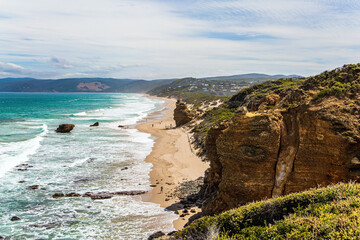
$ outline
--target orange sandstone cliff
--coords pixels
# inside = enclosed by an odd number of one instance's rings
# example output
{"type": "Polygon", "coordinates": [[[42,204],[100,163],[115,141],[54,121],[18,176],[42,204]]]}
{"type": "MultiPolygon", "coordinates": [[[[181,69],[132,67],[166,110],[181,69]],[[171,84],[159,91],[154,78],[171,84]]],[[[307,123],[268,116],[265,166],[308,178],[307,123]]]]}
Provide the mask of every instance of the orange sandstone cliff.
{"type": "Polygon", "coordinates": [[[206,174],[203,192],[203,213],[212,215],[252,201],[279,196],[321,185],[323,186],[342,181],[358,180],[360,175],[360,65],[349,65],[305,79],[291,80],[285,79],[266,83],[246,89],[233,96],[228,103],[228,108],[234,109],[235,115],[229,120],[225,120],[214,125],[207,133],[205,140],[206,155],[210,162],[210,168],[206,174]]]}

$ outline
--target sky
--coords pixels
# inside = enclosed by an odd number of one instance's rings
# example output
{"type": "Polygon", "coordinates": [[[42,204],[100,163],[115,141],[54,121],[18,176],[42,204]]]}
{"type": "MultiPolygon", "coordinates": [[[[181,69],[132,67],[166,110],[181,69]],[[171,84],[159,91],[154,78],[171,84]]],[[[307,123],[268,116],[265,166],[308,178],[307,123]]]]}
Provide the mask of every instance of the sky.
{"type": "Polygon", "coordinates": [[[103,77],[147,79],[218,76],[252,73],[312,75],[347,64],[360,62],[360,0],[191,0],[0,0],[0,77],[29,77],[47,79],[79,77],[103,77]]]}

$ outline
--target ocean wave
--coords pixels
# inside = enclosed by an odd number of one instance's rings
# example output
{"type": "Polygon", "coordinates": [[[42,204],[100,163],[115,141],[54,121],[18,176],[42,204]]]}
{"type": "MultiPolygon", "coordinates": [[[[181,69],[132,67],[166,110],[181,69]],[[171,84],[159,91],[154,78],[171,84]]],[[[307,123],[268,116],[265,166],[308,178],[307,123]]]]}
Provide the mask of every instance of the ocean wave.
{"type": "Polygon", "coordinates": [[[18,165],[28,160],[29,156],[35,154],[40,146],[44,136],[48,133],[48,128],[46,124],[42,124],[42,132],[35,137],[31,139],[25,141],[13,142],[1,144],[0,153],[0,159],[1,165],[0,174],[0,178],[2,177],[9,171],[18,165]]]}

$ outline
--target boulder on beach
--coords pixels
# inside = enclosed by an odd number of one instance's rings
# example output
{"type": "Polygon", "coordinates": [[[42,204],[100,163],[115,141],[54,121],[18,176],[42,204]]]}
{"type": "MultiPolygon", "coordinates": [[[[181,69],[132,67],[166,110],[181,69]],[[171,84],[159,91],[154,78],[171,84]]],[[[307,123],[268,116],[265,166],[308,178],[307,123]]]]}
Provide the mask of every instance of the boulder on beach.
{"type": "Polygon", "coordinates": [[[95,122],[94,124],[90,125],[90,127],[94,127],[99,126],[99,122],[95,122]]]}
{"type": "Polygon", "coordinates": [[[9,220],[13,221],[17,221],[21,219],[20,218],[16,216],[14,216],[9,220]]]}
{"type": "Polygon", "coordinates": [[[56,130],[57,133],[68,133],[76,126],[73,124],[60,124],[58,128],[56,130]]]}

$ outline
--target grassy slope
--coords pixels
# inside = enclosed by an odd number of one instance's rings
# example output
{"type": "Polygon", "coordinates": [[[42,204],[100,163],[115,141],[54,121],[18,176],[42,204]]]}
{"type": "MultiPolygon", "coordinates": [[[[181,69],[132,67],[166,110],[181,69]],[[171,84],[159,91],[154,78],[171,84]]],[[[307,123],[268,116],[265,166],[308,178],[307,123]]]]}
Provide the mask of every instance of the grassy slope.
{"type": "Polygon", "coordinates": [[[360,239],[360,184],[350,183],[348,184],[339,184],[325,188],[316,189],[268,200],[248,204],[213,217],[204,217],[194,222],[184,229],[175,234],[176,239],[200,239],[196,237],[206,235],[206,231],[213,226],[221,231],[217,239],[360,239]]]}

